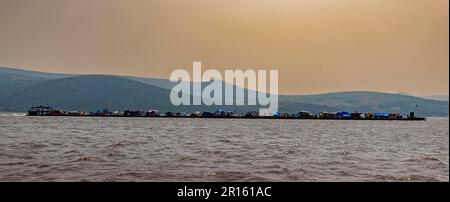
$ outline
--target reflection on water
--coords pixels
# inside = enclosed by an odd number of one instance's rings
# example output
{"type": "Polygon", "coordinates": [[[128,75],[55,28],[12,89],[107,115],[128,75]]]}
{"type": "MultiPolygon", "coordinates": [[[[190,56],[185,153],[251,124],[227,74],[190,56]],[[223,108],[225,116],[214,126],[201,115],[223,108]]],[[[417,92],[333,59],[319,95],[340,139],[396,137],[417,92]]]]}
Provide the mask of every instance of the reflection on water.
{"type": "Polygon", "coordinates": [[[427,121],[414,122],[394,121],[291,120],[261,120],[138,118],[34,117],[9,115],[0,116],[0,181],[449,181],[449,125],[448,118],[431,118],[427,121]]]}

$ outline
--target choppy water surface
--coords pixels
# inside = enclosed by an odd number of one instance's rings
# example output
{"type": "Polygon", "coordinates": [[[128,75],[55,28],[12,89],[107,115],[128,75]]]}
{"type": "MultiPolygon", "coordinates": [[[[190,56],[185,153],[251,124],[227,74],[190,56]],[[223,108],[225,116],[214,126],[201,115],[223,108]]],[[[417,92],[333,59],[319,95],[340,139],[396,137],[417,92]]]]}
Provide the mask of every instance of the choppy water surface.
{"type": "Polygon", "coordinates": [[[31,117],[12,115],[2,115],[0,119],[0,181],[449,181],[449,125],[448,118],[431,118],[427,121],[416,122],[396,121],[269,120],[191,119],[148,118],[92,118],[58,117],[31,117]]]}

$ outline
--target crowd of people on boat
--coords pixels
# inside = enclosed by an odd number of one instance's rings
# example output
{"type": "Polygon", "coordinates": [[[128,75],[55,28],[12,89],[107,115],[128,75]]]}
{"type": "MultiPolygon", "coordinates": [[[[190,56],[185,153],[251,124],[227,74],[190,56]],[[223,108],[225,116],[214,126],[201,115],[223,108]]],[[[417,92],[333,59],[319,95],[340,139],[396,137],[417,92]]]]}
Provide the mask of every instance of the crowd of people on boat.
{"type": "Polygon", "coordinates": [[[191,113],[179,112],[170,112],[160,113],[160,111],[155,109],[145,111],[139,110],[111,111],[107,109],[97,109],[96,111],[87,113],[80,111],[68,111],[53,109],[52,107],[42,106],[33,107],[28,111],[28,115],[33,116],[93,116],[116,117],[186,117],[209,118],[259,118],[268,117],[272,118],[301,119],[377,119],[399,120],[402,119],[415,119],[415,113],[411,112],[405,117],[398,113],[376,112],[366,112],[364,113],[355,111],[350,113],[345,111],[333,112],[329,112],[311,113],[307,111],[302,111],[295,113],[277,112],[270,116],[261,116],[258,111],[251,111],[244,113],[223,110],[219,109],[214,112],[205,111],[203,112],[196,111],[191,113]]]}

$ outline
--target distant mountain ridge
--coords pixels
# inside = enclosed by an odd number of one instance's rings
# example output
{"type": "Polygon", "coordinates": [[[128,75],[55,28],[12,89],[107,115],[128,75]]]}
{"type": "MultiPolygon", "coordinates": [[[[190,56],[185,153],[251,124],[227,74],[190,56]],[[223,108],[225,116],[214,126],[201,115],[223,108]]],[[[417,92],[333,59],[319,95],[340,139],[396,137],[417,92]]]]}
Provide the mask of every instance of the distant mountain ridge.
{"type": "MultiPolygon", "coordinates": [[[[108,108],[112,110],[138,109],[142,110],[155,109],[162,111],[182,111],[186,112],[199,111],[213,111],[219,108],[232,111],[241,112],[260,109],[260,106],[173,106],[170,101],[170,89],[176,84],[164,79],[145,78],[126,76],[96,75],[80,75],[38,72],[11,68],[0,68],[0,112],[22,112],[34,105],[51,105],[58,108],[72,110],[94,111],[99,108],[108,108]]],[[[279,111],[294,113],[300,111],[308,111],[316,113],[322,111],[376,111],[399,112],[405,114],[411,111],[416,111],[421,116],[448,116],[448,101],[439,101],[406,95],[359,91],[341,92],[312,95],[279,95],[279,111]]],[[[250,90],[244,89],[246,96],[250,90]]],[[[239,96],[234,99],[244,99],[239,96]]],[[[224,82],[223,85],[231,85],[224,82]]]]}
{"type": "Polygon", "coordinates": [[[440,101],[449,101],[449,96],[441,95],[437,95],[433,96],[425,96],[422,98],[428,99],[440,101]]]}

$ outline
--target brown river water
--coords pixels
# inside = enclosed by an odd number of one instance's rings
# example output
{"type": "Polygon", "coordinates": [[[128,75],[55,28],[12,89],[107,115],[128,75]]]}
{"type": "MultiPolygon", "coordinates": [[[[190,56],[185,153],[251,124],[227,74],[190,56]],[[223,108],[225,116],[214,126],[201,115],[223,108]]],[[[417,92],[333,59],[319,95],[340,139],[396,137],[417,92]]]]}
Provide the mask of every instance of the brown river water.
{"type": "Polygon", "coordinates": [[[449,181],[449,118],[430,118],[426,121],[367,121],[335,120],[265,120],[138,118],[62,117],[31,117],[3,113],[0,117],[0,181],[449,181]]]}

